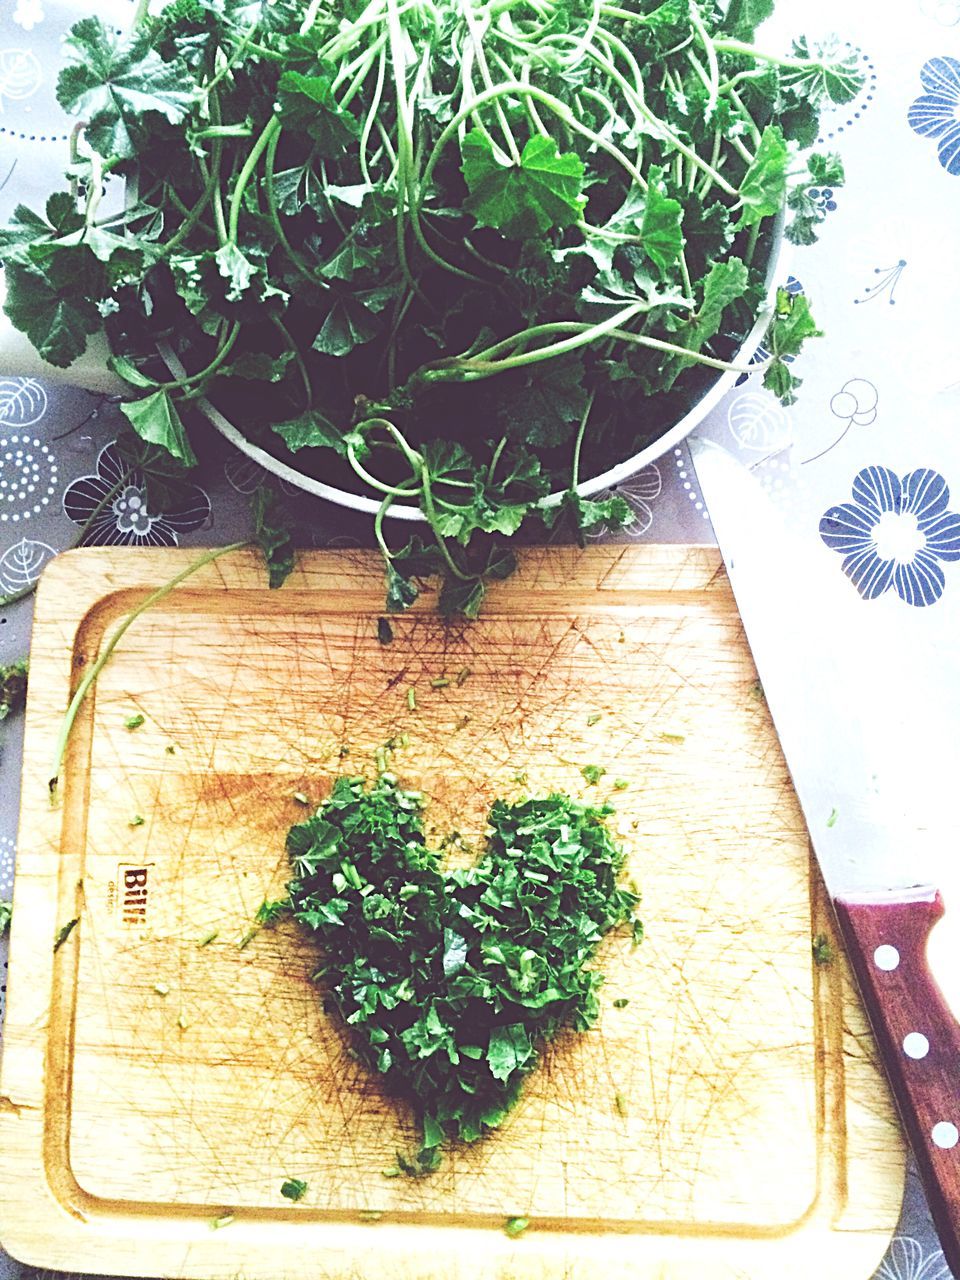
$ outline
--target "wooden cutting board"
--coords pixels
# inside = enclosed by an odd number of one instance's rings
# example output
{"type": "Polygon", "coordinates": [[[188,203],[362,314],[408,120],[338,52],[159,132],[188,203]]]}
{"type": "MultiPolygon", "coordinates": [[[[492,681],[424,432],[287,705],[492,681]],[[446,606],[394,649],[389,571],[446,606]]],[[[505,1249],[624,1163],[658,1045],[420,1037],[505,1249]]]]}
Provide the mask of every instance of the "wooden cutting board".
{"type": "Polygon", "coordinates": [[[707,549],[643,547],[531,550],[474,624],[445,625],[426,607],[392,620],[393,643],[377,641],[383,586],[378,558],[355,552],[306,554],[286,587],[269,593],[254,554],[236,553],[203,570],[133,624],[83,707],[70,741],[58,807],[47,796],[54,741],[68,694],[121,616],[193,557],[185,551],[84,550],[57,558],[41,581],[34,635],[0,1108],[0,1237],[14,1255],[39,1266],[123,1274],[318,1280],[327,1277],[692,1277],[867,1279],[894,1231],[904,1184],[903,1142],[843,960],[816,967],[810,938],[832,930],[809,855],[806,833],[717,553],[707,549]],[[410,742],[392,755],[399,778],[429,796],[428,825],[437,842],[455,829],[475,851],[492,798],[561,789],[592,799],[611,797],[643,897],[644,945],[608,937],[599,958],[607,977],[599,1026],[551,1046],[507,1125],[479,1145],[451,1149],[437,1174],[418,1180],[381,1175],[416,1139],[411,1119],[354,1060],[310,979],[317,958],[291,928],[260,932],[241,947],[260,901],[283,890],[285,830],[305,814],[295,791],[320,801],[339,772],[373,772],[375,748],[405,732],[410,742]],[[279,1186],[292,1176],[310,1184],[301,1204],[282,1199],[279,1186]],[[514,1214],[532,1220],[525,1236],[511,1241],[502,1226],[514,1214]],[[54,934],[75,916],[80,922],[54,954],[54,934]],[[596,787],[580,774],[587,763],[608,769],[596,787]]]}

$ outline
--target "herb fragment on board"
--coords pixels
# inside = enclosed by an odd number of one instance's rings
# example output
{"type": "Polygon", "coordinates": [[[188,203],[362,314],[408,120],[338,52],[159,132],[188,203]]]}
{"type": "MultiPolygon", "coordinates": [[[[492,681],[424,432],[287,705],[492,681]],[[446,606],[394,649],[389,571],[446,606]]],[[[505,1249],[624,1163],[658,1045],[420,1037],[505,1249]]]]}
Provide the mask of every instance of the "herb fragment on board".
{"type": "Polygon", "coordinates": [[[129,731],[133,731],[142,726],[145,722],[145,716],[139,713],[127,717],[124,722],[124,727],[129,731]]]}
{"type": "Polygon", "coordinates": [[[604,767],[593,764],[589,764],[581,767],[581,773],[588,785],[594,785],[598,784],[601,778],[605,775],[607,771],[604,767]]]}
{"type": "Polygon", "coordinates": [[[812,941],[812,952],[814,961],[817,966],[826,966],[832,963],[835,958],[835,950],[826,934],[818,933],[812,941]]]}
{"type": "Polygon", "coordinates": [[[198,939],[196,944],[198,948],[202,949],[210,945],[219,935],[219,930],[213,929],[198,939]]]}
{"type": "Polygon", "coordinates": [[[618,778],[613,781],[613,788],[619,791],[626,790],[629,786],[629,781],[622,778],[618,778]]]}
{"type": "Polygon", "coordinates": [[[416,692],[414,687],[410,686],[407,690],[406,698],[408,710],[412,712],[416,710],[417,706],[416,692]]]}
{"type": "Polygon", "coordinates": [[[381,1169],[381,1176],[388,1179],[393,1179],[402,1176],[402,1171],[398,1165],[391,1166],[381,1169]]]}
{"type": "Polygon", "coordinates": [[[627,1101],[624,1095],[620,1092],[616,1092],[614,1096],[614,1103],[616,1111],[620,1116],[625,1118],[629,1115],[629,1111],[627,1101]]]}
{"type": "Polygon", "coordinates": [[[165,753],[170,755],[174,755],[176,751],[176,745],[171,743],[165,747],[165,753]]]}
{"type": "Polygon", "coordinates": [[[169,995],[171,988],[166,982],[158,981],[152,986],[155,993],[162,997],[165,997],[169,995]]]}
{"type": "Polygon", "coordinates": [[[518,1217],[507,1218],[503,1229],[506,1235],[512,1239],[518,1238],[527,1230],[530,1225],[530,1219],[526,1217],[518,1217]]]}
{"type": "Polygon", "coordinates": [[[833,828],[838,820],[839,814],[837,808],[833,807],[827,819],[826,824],[826,828],[833,828]]]}
{"type": "Polygon", "coordinates": [[[267,900],[265,899],[258,908],[255,919],[259,925],[269,926],[275,924],[289,909],[289,901],[285,899],[267,900]]]}
{"type": "Polygon", "coordinates": [[[457,687],[462,687],[467,680],[471,676],[472,672],[470,668],[465,666],[460,669],[457,674],[455,679],[457,687]]]}
{"type": "Polygon", "coordinates": [[[53,946],[54,954],[60,949],[74,929],[79,923],[79,917],[75,917],[62,926],[55,935],[53,946]]]}
{"type": "Polygon", "coordinates": [[[686,735],[673,732],[661,732],[659,736],[661,740],[673,744],[683,744],[686,740],[686,735]]]}
{"type": "Polygon", "coordinates": [[[377,637],[380,644],[385,646],[391,644],[394,638],[394,633],[390,621],[385,617],[382,616],[378,618],[377,627],[377,637]]]}
{"type": "Polygon", "coordinates": [[[12,918],[12,902],[5,900],[0,900],[0,938],[6,933],[10,925],[12,918]]]}
{"type": "Polygon", "coordinates": [[[292,796],[293,800],[302,805],[309,807],[311,802],[308,796],[303,791],[295,791],[292,796]]]}
{"type": "Polygon", "coordinates": [[[217,1230],[225,1228],[235,1221],[235,1214],[224,1214],[212,1219],[210,1225],[211,1230],[217,1230]]]}
{"type": "Polygon", "coordinates": [[[288,1178],[281,1184],[280,1191],[281,1196],[293,1202],[298,1202],[303,1199],[308,1189],[308,1183],[304,1180],[297,1178],[288,1178]]]}
{"type": "Polygon", "coordinates": [[[21,659],[7,665],[0,665],[0,722],[20,711],[25,706],[28,676],[28,659],[21,659]]]}
{"type": "Polygon", "coordinates": [[[612,1003],[612,1007],[619,1010],[627,1007],[630,1002],[629,998],[620,997],[613,1000],[612,1003]]]}
{"type": "Polygon", "coordinates": [[[589,964],[604,933],[624,925],[636,936],[638,894],[617,882],[626,856],[605,825],[609,806],[591,806],[560,794],[491,806],[486,851],[473,867],[441,870],[441,851],[425,844],[422,797],[385,774],[369,785],[361,778],[341,777],[316,814],[289,830],[287,848],[294,874],[289,886],[293,917],[314,936],[323,954],[326,999],[351,1033],[351,1050],[369,1068],[384,1075],[387,1088],[414,1103],[422,1129],[422,1147],[416,1155],[398,1154],[398,1169],[419,1178],[438,1165],[442,1143],[450,1139],[477,1140],[503,1122],[546,1043],[563,1026],[584,1030],[598,1018],[601,977],[589,964]]]}
{"type": "Polygon", "coordinates": [[[586,723],[588,727],[591,727],[599,722],[602,717],[602,713],[593,713],[587,716],[586,723]]]}
{"type": "Polygon", "coordinates": [[[430,680],[430,687],[434,689],[441,689],[449,686],[451,682],[449,678],[445,677],[437,677],[430,680]]]}
{"type": "Polygon", "coordinates": [[[177,1019],[177,1025],[180,1030],[186,1030],[189,1026],[189,1021],[185,1012],[181,1009],[177,1019]]]}
{"type": "Polygon", "coordinates": [[[128,826],[132,828],[137,828],[145,825],[145,818],[141,814],[137,814],[128,822],[128,826]]]}

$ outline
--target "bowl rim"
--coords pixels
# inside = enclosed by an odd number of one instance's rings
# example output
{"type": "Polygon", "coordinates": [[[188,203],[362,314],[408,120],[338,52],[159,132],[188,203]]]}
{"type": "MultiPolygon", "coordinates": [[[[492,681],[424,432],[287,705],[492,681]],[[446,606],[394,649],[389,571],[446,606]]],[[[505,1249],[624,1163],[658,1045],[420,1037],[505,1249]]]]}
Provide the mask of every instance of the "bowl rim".
{"type": "MultiPolygon", "coordinates": [[[[375,516],[381,509],[381,500],[334,486],[299,471],[251,441],[205,397],[196,401],[197,406],[218,433],[250,459],[276,478],[302,491],[354,511],[375,516]]],[[[670,450],[699,425],[746,371],[742,369],[723,371],[678,421],[641,450],[598,475],[580,482],[575,489],[580,496],[589,497],[621,483],[670,450]]],[[[777,290],[785,270],[788,253],[784,234],[785,212],[782,208],[774,220],[765,283],[765,298],[751,329],[730,362],[749,364],[766,333],[773,315],[777,290]]],[[[419,506],[392,502],[383,518],[425,523],[427,518],[419,506]]],[[[169,347],[157,347],[168,369],[179,378],[186,372],[178,358],[169,347]]],[[[566,490],[559,490],[543,497],[538,505],[542,508],[554,507],[563,501],[566,490]]]]}

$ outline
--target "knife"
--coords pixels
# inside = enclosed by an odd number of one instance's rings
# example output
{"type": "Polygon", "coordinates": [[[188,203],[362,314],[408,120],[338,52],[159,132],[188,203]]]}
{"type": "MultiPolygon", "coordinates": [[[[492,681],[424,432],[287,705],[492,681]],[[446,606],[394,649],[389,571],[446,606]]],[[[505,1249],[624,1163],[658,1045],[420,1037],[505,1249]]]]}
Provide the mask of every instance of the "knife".
{"type": "Polygon", "coordinates": [[[838,569],[833,554],[810,537],[801,539],[749,469],[715,442],[694,437],[690,442],[694,464],[764,690],[889,1080],[908,1134],[948,1265],[960,1277],[960,1027],[928,966],[928,939],[944,910],[941,890],[956,878],[960,853],[955,812],[960,808],[960,725],[940,713],[930,671],[910,671],[930,660],[904,644],[901,632],[888,637],[838,569]]]}

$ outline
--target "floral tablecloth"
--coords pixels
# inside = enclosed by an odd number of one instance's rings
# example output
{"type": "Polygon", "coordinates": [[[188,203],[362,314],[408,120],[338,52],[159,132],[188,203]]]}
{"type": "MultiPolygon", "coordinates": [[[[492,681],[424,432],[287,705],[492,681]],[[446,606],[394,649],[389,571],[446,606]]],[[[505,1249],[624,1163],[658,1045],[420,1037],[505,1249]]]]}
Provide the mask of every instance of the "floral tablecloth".
{"type": "MultiPolygon", "coordinates": [[[[702,428],[750,461],[795,520],[840,554],[836,563],[863,600],[908,610],[938,605],[945,591],[960,591],[960,517],[952,515],[938,441],[960,430],[960,361],[952,309],[960,292],[960,0],[905,0],[885,6],[861,0],[813,0],[803,5],[782,3],[782,34],[835,29],[857,50],[866,79],[860,96],[825,120],[822,145],[843,151],[849,180],[844,189],[809,192],[826,215],[820,245],[792,253],[783,284],[809,294],[828,337],[797,365],[805,380],[799,403],[787,411],[745,376],[702,428]]],[[[175,488],[163,510],[152,509],[136,473],[125,483],[115,447],[120,417],[109,400],[64,385],[13,376],[0,378],[0,595],[32,585],[49,558],[72,543],[93,514],[88,541],[116,545],[218,545],[245,536],[249,528],[246,497],[262,478],[258,468],[213,437],[203,450],[197,481],[175,488]]],[[[92,7],[87,0],[4,0],[0,6],[0,215],[4,220],[17,202],[40,202],[62,170],[69,127],[53,97],[61,33],[92,7]]],[[[687,449],[681,445],[619,488],[637,518],[624,537],[682,543],[713,540],[687,449]]],[[[911,1170],[900,1228],[877,1275],[884,1280],[950,1280],[920,1188],[911,1170]]],[[[5,724],[0,745],[0,899],[10,896],[19,804],[19,724],[5,724]]],[[[372,540],[367,519],[292,494],[302,546],[357,545],[372,540]]],[[[32,606],[28,598],[0,612],[0,663],[27,652],[32,606]]],[[[130,15],[130,0],[100,0],[95,11],[122,24],[130,15]]],[[[0,1280],[38,1275],[0,1252],[0,1280]]],[[[6,976],[6,942],[0,939],[0,968],[6,976]]]]}

